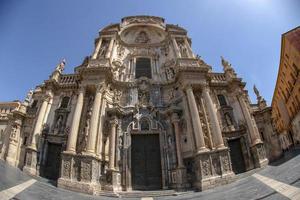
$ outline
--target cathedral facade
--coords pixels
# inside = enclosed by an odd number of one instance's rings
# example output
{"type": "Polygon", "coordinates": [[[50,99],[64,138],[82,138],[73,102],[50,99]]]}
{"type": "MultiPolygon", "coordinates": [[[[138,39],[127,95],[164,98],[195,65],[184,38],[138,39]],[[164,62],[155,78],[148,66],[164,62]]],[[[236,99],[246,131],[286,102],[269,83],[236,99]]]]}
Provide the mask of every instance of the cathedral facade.
{"type": "Polygon", "coordinates": [[[167,189],[183,190],[189,188],[203,190],[231,182],[235,178],[235,174],[265,166],[268,162],[266,151],[257,126],[244,82],[238,77],[230,63],[223,58],[220,60],[225,72],[215,73],[209,65],[193,52],[186,30],[176,25],[166,24],[163,18],[151,16],[130,16],[122,19],[120,23],[107,26],[99,32],[99,36],[95,41],[95,49],[91,56],[87,57],[80,66],[76,67],[73,74],[63,74],[65,61],[61,62],[48,79],[29,93],[24,102],[19,103],[17,107],[9,113],[8,124],[1,137],[6,139],[1,144],[1,158],[28,173],[57,181],[58,187],[97,195],[103,191],[160,190],[167,189]]]}

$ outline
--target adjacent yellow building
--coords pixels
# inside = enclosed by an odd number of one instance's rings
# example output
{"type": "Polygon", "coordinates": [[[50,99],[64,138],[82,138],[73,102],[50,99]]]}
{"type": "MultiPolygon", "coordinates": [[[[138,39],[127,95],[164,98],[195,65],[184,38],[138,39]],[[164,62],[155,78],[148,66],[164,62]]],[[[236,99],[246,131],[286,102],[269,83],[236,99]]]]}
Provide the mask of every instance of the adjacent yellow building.
{"type": "Polygon", "coordinates": [[[294,29],[287,32],[282,35],[282,43],[279,68],[277,80],[272,102],[272,117],[277,130],[280,135],[280,140],[282,148],[285,149],[289,148],[293,144],[299,143],[300,139],[300,26],[294,29]]]}

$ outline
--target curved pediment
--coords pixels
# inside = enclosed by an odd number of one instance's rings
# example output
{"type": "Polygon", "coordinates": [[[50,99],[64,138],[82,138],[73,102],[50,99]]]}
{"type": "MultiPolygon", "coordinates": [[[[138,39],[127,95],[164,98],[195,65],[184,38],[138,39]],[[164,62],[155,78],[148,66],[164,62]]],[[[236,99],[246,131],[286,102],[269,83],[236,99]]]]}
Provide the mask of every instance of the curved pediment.
{"type": "Polygon", "coordinates": [[[145,45],[150,44],[157,44],[162,42],[166,37],[166,33],[161,29],[155,27],[147,26],[135,26],[126,29],[120,33],[120,38],[124,43],[129,44],[135,44],[137,45],[141,44],[145,45]]]}

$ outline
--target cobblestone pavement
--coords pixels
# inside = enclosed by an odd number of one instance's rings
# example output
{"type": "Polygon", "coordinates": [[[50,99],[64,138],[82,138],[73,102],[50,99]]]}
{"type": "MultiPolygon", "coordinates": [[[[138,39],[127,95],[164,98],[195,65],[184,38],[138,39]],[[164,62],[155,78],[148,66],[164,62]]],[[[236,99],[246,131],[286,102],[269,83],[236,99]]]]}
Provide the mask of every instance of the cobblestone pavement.
{"type": "MultiPolygon", "coordinates": [[[[282,159],[270,164],[265,169],[248,172],[244,174],[238,175],[238,180],[230,184],[201,192],[187,192],[177,196],[149,197],[136,198],[134,199],[153,200],[159,199],[164,200],[175,199],[179,200],[190,199],[221,200],[257,199],[271,200],[300,199],[300,147],[287,153],[282,159]]],[[[53,199],[74,200],[78,199],[83,200],[100,199],[104,200],[113,199],[117,199],[112,197],[98,196],[94,196],[73,192],[55,187],[46,179],[34,177],[30,177],[18,169],[8,166],[4,161],[0,161],[0,200],[7,200],[11,199],[16,200],[34,200],[43,199],[48,200],[53,199]]]]}

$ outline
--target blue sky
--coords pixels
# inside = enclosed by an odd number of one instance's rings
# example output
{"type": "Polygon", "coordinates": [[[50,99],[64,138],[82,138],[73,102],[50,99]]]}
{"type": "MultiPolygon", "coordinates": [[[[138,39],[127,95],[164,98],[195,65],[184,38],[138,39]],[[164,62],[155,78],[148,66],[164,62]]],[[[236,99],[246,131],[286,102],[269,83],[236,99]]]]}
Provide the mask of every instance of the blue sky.
{"type": "Polygon", "coordinates": [[[294,0],[176,0],[153,0],[149,1],[137,0],[113,0],[109,1],[91,0],[82,1],[76,0],[53,0],[49,1],[27,0],[0,0],[0,101],[7,101],[19,99],[24,99],[28,90],[45,81],[61,59],[65,57],[67,62],[65,73],[72,73],[74,68],[82,62],[84,57],[92,53],[94,46],[94,40],[97,36],[98,30],[111,23],[118,23],[123,16],[140,15],[152,15],[164,17],[167,23],[177,24],[185,28],[192,39],[192,47],[195,53],[201,55],[204,60],[213,67],[213,71],[222,71],[220,58],[222,54],[232,65],[240,77],[247,82],[247,88],[252,99],[255,100],[252,88],[254,83],[270,105],[275,85],[279,62],[281,39],[281,34],[295,27],[300,25],[300,0],[294,0]]]}

